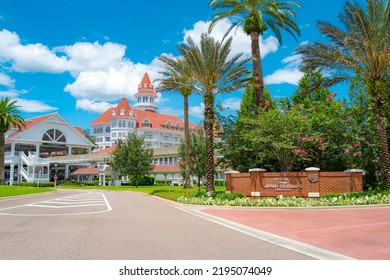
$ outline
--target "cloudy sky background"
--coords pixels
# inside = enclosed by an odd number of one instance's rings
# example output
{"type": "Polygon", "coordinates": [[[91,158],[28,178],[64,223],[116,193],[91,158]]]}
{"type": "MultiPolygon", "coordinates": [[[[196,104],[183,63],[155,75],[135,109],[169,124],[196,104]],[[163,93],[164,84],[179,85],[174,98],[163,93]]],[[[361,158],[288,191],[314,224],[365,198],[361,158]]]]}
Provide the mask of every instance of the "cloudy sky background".
{"type": "MultiPolygon", "coordinates": [[[[163,54],[171,56],[178,56],[177,46],[189,36],[196,40],[208,29],[211,12],[207,0],[198,1],[158,0],[136,2],[121,0],[102,1],[76,0],[1,0],[0,5],[0,98],[8,97],[17,100],[24,117],[28,118],[57,111],[72,124],[88,128],[90,123],[108,108],[113,106],[123,97],[127,97],[132,105],[135,101],[133,96],[144,73],[148,72],[152,80],[160,78],[161,64],[157,57],[163,54]]],[[[302,33],[297,42],[288,33],[283,33],[283,42],[280,46],[277,40],[271,33],[264,34],[260,43],[265,83],[275,98],[292,95],[302,74],[298,69],[300,58],[293,52],[298,45],[322,39],[315,26],[316,20],[324,20],[337,24],[337,14],[341,10],[343,1],[337,0],[319,1],[301,0],[302,9],[297,10],[297,21],[302,33]]],[[[161,93],[158,100],[159,111],[182,116],[182,100],[178,94],[161,93]]],[[[234,29],[231,34],[233,36],[232,53],[242,52],[245,56],[250,56],[250,38],[239,29],[234,29]]],[[[217,102],[222,104],[227,113],[234,113],[239,107],[242,91],[218,97],[217,102]]],[[[191,122],[199,122],[203,117],[203,104],[200,96],[194,95],[190,97],[191,122]]],[[[221,21],[214,29],[211,35],[220,40],[230,25],[229,20],[221,21]]]]}

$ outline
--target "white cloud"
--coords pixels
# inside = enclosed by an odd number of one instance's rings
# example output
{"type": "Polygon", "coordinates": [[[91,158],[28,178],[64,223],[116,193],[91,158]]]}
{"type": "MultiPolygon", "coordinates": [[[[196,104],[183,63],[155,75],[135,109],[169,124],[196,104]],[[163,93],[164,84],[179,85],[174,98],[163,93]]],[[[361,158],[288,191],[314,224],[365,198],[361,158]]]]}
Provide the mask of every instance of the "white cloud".
{"type": "Polygon", "coordinates": [[[0,71],[0,85],[2,85],[8,87],[13,87],[15,82],[12,78],[4,73],[1,73],[0,71]]]}
{"type": "MultiPolygon", "coordinates": [[[[77,42],[71,45],[50,48],[41,43],[31,44],[24,44],[17,33],[3,29],[0,33],[0,63],[5,62],[11,64],[11,69],[18,72],[70,73],[75,79],[64,86],[64,91],[72,95],[76,100],[76,108],[92,112],[101,112],[110,107],[112,103],[123,97],[133,99],[139,84],[145,72],[154,80],[162,77],[159,73],[162,69],[162,63],[156,58],[148,64],[136,63],[125,57],[126,46],[108,41],[104,44],[84,42],[77,42]]],[[[249,56],[251,52],[250,39],[240,28],[230,34],[234,37],[232,44],[232,55],[241,52],[249,56]]],[[[191,30],[184,30],[183,41],[191,35],[195,40],[199,39],[201,34],[208,31],[209,22],[198,21],[191,30]]],[[[276,38],[272,36],[265,39],[259,37],[262,57],[277,50],[279,46],[276,38]]],[[[212,34],[216,39],[221,40],[231,23],[226,19],[217,24],[213,30],[212,34]]],[[[0,84],[13,87],[15,81],[5,74],[0,75],[0,84]]],[[[192,107],[192,114],[203,119],[203,106],[192,107]]],[[[48,105],[34,103],[43,110],[57,109],[48,105]]],[[[161,104],[166,99],[162,97],[160,92],[156,94],[160,97],[155,101],[161,104]]],[[[13,91],[4,91],[13,97],[19,96],[13,91]]],[[[229,107],[236,108],[237,104],[231,100],[229,107]]]]}
{"type": "Polygon", "coordinates": [[[301,56],[299,55],[292,55],[282,59],[282,63],[286,65],[282,68],[277,70],[271,74],[264,77],[264,81],[266,85],[278,84],[289,83],[287,84],[297,85],[303,74],[299,69],[299,66],[301,62],[301,56]]]}
{"type": "Polygon", "coordinates": [[[21,45],[19,36],[15,33],[4,29],[0,33],[0,59],[12,62],[12,68],[19,72],[36,72],[61,73],[65,71],[67,66],[67,58],[63,56],[59,57],[46,46],[39,43],[35,44],[21,45]]]}
{"type": "Polygon", "coordinates": [[[221,104],[223,108],[228,109],[234,110],[238,110],[240,109],[241,99],[235,98],[228,98],[224,100],[223,101],[221,104]]]}
{"type": "Polygon", "coordinates": [[[37,113],[54,111],[58,109],[58,108],[48,105],[40,101],[34,100],[30,100],[26,99],[16,98],[17,103],[16,104],[21,107],[18,110],[30,113],[37,113]]]}
{"type": "MultiPolygon", "coordinates": [[[[242,28],[234,29],[228,35],[233,37],[231,49],[232,54],[236,54],[241,52],[245,55],[251,55],[251,42],[250,37],[243,32],[242,28]]],[[[202,33],[208,32],[208,29],[211,22],[209,21],[205,22],[200,20],[199,22],[195,23],[193,29],[189,30],[184,30],[184,40],[186,40],[189,36],[197,42],[199,42],[202,33]]],[[[259,41],[261,56],[263,58],[270,53],[276,52],[279,46],[277,38],[271,36],[265,39],[260,35],[259,41]]],[[[211,35],[218,40],[222,40],[227,30],[231,27],[231,23],[228,19],[224,19],[217,23],[213,29],[211,35]]]]}
{"type": "Polygon", "coordinates": [[[107,102],[96,102],[86,99],[80,99],[76,101],[76,107],[77,109],[81,109],[90,112],[95,112],[102,113],[106,111],[108,109],[117,105],[118,104],[111,104],[107,102]]]}
{"type": "Polygon", "coordinates": [[[71,72],[76,73],[83,71],[100,70],[105,70],[112,67],[120,67],[122,63],[125,54],[126,46],[114,43],[108,42],[101,46],[98,42],[92,43],[79,42],[69,46],[57,47],[54,50],[57,52],[62,52],[66,54],[68,58],[67,71],[71,72]]]}
{"type": "MultiPolygon", "coordinates": [[[[149,75],[153,80],[162,76],[158,72],[161,68],[161,63],[156,59],[154,59],[151,64],[132,63],[131,61],[123,61],[119,67],[111,67],[105,70],[91,71],[82,71],[73,83],[66,85],[64,90],[69,93],[77,99],[89,99],[93,101],[113,101],[125,97],[129,98],[134,100],[134,95],[145,72],[148,72],[149,75]]],[[[158,92],[159,100],[162,95],[158,92]]]]}
{"type": "Polygon", "coordinates": [[[193,117],[200,118],[198,119],[203,119],[204,117],[204,104],[203,102],[198,106],[190,106],[189,109],[189,115],[193,117]]]}

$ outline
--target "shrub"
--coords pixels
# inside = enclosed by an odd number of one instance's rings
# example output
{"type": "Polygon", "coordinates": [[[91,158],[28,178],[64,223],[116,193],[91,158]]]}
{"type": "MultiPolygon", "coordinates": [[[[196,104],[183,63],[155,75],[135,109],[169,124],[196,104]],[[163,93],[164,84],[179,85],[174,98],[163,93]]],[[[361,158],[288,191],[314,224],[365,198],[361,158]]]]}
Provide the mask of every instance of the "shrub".
{"type": "Polygon", "coordinates": [[[19,186],[30,187],[54,187],[54,182],[21,182],[19,183],[14,183],[13,185],[19,186]]]}
{"type": "MultiPolygon", "coordinates": [[[[138,186],[153,186],[154,184],[154,177],[150,176],[145,176],[141,177],[138,183],[138,186]]],[[[135,186],[135,181],[132,175],[130,178],[130,185],[135,186]]]]}
{"type": "Polygon", "coordinates": [[[224,180],[220,179],[216,179],[215,181],[214,179],[214,185],[217,186],[224,186],[224,180]]]}

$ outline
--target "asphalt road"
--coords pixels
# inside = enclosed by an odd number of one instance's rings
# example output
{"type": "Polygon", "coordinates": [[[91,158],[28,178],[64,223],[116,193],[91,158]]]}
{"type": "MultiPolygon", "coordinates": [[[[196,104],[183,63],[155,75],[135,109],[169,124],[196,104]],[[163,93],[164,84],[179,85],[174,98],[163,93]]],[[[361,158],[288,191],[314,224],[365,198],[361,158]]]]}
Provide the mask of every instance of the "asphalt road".
{"type": "Polygon", "coordinates": [[[97,260],[172,260],[225,259],[250,260],[265,259],[269,260],[312,259],[310,256],[273,244],[205,219],[143,195],[127,192],[103,191],[84,191],[62,190],[56,193],[13,199],[0,200],[0,260],[80,260],[84,259],[97,260]]]}

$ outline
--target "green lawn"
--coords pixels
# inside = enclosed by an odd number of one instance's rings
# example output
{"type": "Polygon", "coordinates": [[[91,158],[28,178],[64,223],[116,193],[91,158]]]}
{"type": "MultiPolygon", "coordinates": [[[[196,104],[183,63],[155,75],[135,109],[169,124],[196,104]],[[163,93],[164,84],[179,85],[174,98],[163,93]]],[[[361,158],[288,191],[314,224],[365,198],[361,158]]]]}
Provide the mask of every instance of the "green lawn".
{"type": "MultiPolygon", "coordinates": [[[[126,191],[132,191],[145,193],[150,195],[154,195],[169,199],[176,201],[177,198],[184,195],[193,197],[197,194],[198,190],[197,185],[190,189],[185,189],[179,186],[162,186],[164,185],[156,186],[140,186],[137,188],[134,186],[122,186],[118,187],[110,186],[64,186],[60,185],[59,188],[66,189],[86,189],[103,190],[126,191]]],[[[215,187],[215,191],[224,191],[227,189],[224,187],[215,187]]],[[[201,191],[205,192],[205,186],[201,186],[201,191]]]]}
{"type": "Polygon", "coordinates": [[[56,191],[55,189],[51,188],[44,188],[32,187],[16,186],[0,185],[0,197],[21,196],[19,195],[33,194],[38,193],[51,192],[56,191]]]}

